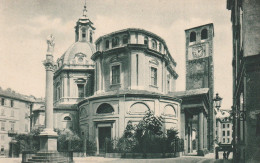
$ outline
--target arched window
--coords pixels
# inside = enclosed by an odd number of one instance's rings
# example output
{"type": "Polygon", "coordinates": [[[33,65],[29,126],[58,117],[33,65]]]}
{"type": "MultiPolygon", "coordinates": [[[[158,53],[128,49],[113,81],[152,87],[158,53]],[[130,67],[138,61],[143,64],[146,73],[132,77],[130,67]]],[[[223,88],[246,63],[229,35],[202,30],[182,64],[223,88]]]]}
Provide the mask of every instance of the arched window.
{"type": "Polygon", "coordinates": [[[63,120],[70,121],[71,121],[71,117],[67,116],[63,118],[65,119],[63,120]]]}
{"type": "Polygon", "coordinates": [[[82,29],[82,39],[85,39],[86,37],[86,30],[84,29],[82,29]]]}
{"type": "Polygon", "coordinates": [[[93,41],[92,30],[91,32],[90,30],[90,38],[89,39],[91,44],[93,41]]]}
{"type": "Polygon", "coordinates": [[[106,40],[106,47],[108,50],[109,46],[109,40],[106,40]]]}
{"type": "Polygon", "coordinates": [[[146,114],[144,113],[149,110],[150,110],[148,106],[145,104],[140,102],[136,102],[138,103],[133,104],[130,108],[129,112],[132,113],[146,114]]]}
{"type": "Polygon", "coordinates": [[[147,45],[148,45],[148,37],[144,37],[144,44],[147,45]]]}
{"type": "Polygon", "coordinates": [[[73,129],[72,120],[70,116],[66,116],[63,118],[62,125],[63,123],[63,128],[66,128],[72,130],[73,129]]]}
{"type": "Polygon", "coordinates": [[[162,50],[162,45],[163,44],[159,43],[159,52],[163,51],[162,50]]]}
{"type": "Polygon", "coordinates": [[[84,96],[84,84],[77,84],[78,90],[78,96],[79,98],[83,98],[84,96]]]}
{"type": "Polygon", "coordinates": [[[104,103],[100,105],[97,109],[96,113],[98,114],[102,114],[113,113],[114,111],[113,107],[109,104],[105,103],[104,103]]]}
{"type": "Polygon", "coordinates": [[[190,42],[192,42],[196,41],[196,33],[195,32],[191,32],[190,35],[190,42]]]}
{"type": "Polygon", "coordinates": [[[207,39],[208,37],[208,33],[207,29],[203,29],[201,32],[201,37],[202,41],[203,39],[207,39]]]}
{"type": "Polygon", "coordinates": [[[152,49],[156,50],[157,48],[157,42],[154,40],[152,40],[152,49]]]}
{"type": "Polygon", "coordinates": [[[112,39],[112,47],[118,46],[119,44],[119,39],[120,38],[116,37],[112,39]]]}
{"type": "Polygon", "coordinates": [[[128,42],[128,37],[129,36],[125,35],[123,37],[123,44],[127,44],[128,42]]]}
{"type": "Polygon", "coordinates": [[[164,109],[164,115],[176,117],[176,111],[174,107],[170,105],[167,105],[164,109]]]}

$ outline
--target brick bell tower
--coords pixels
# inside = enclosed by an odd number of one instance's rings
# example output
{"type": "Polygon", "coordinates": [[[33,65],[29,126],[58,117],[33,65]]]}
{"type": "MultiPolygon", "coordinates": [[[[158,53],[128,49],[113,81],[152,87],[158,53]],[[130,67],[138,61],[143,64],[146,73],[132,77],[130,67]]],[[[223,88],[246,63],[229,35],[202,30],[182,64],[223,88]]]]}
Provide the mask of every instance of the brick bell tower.
{"type": "Polygon", "coordinates": [[[208,148],[212,153],[214,150],[215,128],[215,112],[213,106],[214,82],[214,75],[213,52],[213,47],[214,27],[212,23],[204,25],[188,29],[185,30],[186,40],[186,90],[190,90],[202,88],[209,88],[209,99],[210,103],[208,115],[208,143],[208,148]]]}

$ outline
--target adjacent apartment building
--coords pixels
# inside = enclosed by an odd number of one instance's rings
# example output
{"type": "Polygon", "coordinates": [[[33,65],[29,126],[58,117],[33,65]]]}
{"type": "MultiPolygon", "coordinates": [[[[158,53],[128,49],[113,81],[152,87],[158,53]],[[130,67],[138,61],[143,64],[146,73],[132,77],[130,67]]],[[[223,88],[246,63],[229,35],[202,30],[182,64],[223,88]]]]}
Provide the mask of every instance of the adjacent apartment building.
{"type": "Polygon", "coordinates": [[[231,11],[231,17],[233,36],[233,59],[232,63],[233,67],[233,106],[232,110],[233,114],[233,133],[234,144],[233,142],[234,150],[234,162],[238,163],[241,162],[260,162],[260,86],[260,43],[260,0],[227,0],[227,9],[231,11]]]}
{"type": "Polygon", "coordinates": [[[232,126],[233,128],[232,120],[230,118],[230,113],[228,113],[232,110],[219,110],[216,116],[216,139],[218,143],[225,144],[231,144],[232,140],[233,140],[232,135],[232,126]]]}
{"type": "Polygon", "coordinates": [[[9,142],[10,143],[12,139],[10,136],[12,135],[19,134],[25,134],[29,132],[30,132],[31,127],[32,123],[31,119],[31,115],[33,107],[38,107],[38,106],[43,104],[43,100],[39,99],[36,99],[36,98],[32,96],[28,96],[17,93],[9,88],[6,90],[2,90],[4,89],[0,88],[0,128],[1,126],[0,133],[0,156],[4,156],[6,157],[12,154],[8,152],[10,148],[9,142]]]}

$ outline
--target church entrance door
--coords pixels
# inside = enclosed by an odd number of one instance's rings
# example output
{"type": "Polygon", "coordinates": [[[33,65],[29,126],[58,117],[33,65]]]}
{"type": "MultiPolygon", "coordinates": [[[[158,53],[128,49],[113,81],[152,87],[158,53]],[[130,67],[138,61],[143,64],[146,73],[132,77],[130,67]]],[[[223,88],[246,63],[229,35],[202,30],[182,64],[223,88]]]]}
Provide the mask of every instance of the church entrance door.
{"type": "Polygon", "coordinates": [[[98,133],[99,149],[99,153],[104,153],[106,149],[105,150],[106,146],[105,141],[106,139],[111,140],[111,127],[99,127],[98,129],[98,133]]]}

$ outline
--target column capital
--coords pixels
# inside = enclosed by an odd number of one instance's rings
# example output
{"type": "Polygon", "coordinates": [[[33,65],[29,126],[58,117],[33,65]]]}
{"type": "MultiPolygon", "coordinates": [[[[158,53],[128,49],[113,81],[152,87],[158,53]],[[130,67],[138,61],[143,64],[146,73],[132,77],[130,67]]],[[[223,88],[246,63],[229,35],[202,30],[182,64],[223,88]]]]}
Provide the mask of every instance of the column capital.
{"type": "Polygon", "coordinates": [[[45,70],[48,71],[54,71],[55,69],[55,63],[54,62],[50,62],[46,60],[43,62],[44,67],[45,65],[45,70]]]}

